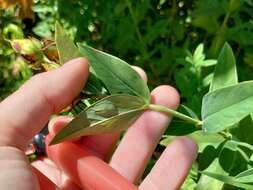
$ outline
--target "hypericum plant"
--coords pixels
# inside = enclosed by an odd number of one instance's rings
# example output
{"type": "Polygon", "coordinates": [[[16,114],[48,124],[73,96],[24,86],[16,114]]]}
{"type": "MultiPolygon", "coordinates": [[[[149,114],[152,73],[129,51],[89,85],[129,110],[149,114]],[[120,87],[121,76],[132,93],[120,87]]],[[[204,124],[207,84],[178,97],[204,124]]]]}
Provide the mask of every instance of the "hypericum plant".
{"type": "MultiPolygon", "coordinates": [[[[92,135],[115,132],[119,132],[125,130],[138,119],[145,110],[152,110],[169,114],[191,125],[194,129],[189,136],[196,137],[205,139],[205,144],[218,144],[216,147],[224,145],[230,149],[237,150],[247,159],[247,152],[250,151],[252,155],[253,147],[250,143],[239,141],[240,137],[234,134],[236,129],[240,128],[242,121],[253,125],[252,119],[253,107],[253,81],[247,81],[238,83],[235,59],[231,48],[229,44],[225,43],[219,55],[211,83],[209,91],[202,99],[201,118],[200,120],[191,109],[185,106],[181,106],[187,114],[184,114],[161,105],[156,105],[151,103],[149,89],[147,85],[136,72],[127,63],[116,57],[95,49],[84,44],[77,44],[77,46],[71,41],[60,26],[56,24],[55,42],[58,50],[60,62],[62,64],[74,58],[83,56],[88,59],[90,66],[90,75],[87,83],[82,92],[100,98],[91,105],[87,106],[66,126],[54,137],[50,144],[56,144],[66,140],[87,135],[92,135]]],[[[228,172],[221,170],[216,170],[219,166],[218,162],[224,162],[219,154],[219,161],[215,158],[208,164],[216,168],[201,172],[201,173],[235,186],[248,189],[253,189],[252,183],[253,169],[249,169],[233,176],[228,176],[228,172]]],[[[201,189],[201,183],[204,179],[203,174],[199,179],[198,188],[201,189]]],[[[181,127],[181,131],[188,130],[181,127]]],[[[212,60],[211,65],[216,64],[212,60]]],[[[48,65],[52,64],[49,61],[48,65]]]]}
{"type": "MultiPolygon", "coordinates": [[[[253,81],[238,83],[235,61],[232,50],[227,43],[225,44],[219,56],[213,79],[210,86],[210,91],[203,97],[202,104],[202,120],[178,112],[161,105],[155,105],[150,102],[150,93],[147,85],[135,71],[125,62],[118,58],[90,47],[82,44],[78,44],[78,49],[74,44],[64,33],[63,29],[57,24],[56,27],[56,36],[55,41],[59,52],[60,60],[63,63],[71,59],[79,56],[83,56],[87,58],[91,67],[91,73],[107,91],[109,95],[85,109],[74,119],[56,135],[50,144],[55,144],[71,138],[78,137],[85,135],[91,135],[125,130],[140,116],[143,111],[149,109],[170,114],[187,122],[192,124],[198,129],[203,131],[203,134],[216,133],[222,132],[226,134],[225,130],[233,126],[249,115],[253,112],[253,81]]],[[[97,87],[97,83],[88,82],[88,86],[94,86],[95,92],[99,94],[101,87],[97,87]]]]}

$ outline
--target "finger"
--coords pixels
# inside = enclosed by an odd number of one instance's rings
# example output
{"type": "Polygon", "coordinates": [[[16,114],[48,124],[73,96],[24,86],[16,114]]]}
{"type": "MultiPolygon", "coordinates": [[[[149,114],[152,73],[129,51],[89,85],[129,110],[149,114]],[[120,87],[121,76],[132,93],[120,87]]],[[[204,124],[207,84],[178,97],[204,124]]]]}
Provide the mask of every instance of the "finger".
{"type": "Polygon", "coordinates": [[[185,179],[193,163],[197,156],[197,146],[191,139],[184,137],[180,137],[172,142],[166,149],[158,160],[148,176],[143,181],[139,188],[141,190],[158,190],[175,189],[179,189],[181,185],[185,179]]]}
{"type": "MultiPolygon", "coordinates": [[[[80,147],[84,147],[87,148],[92,151],[95,155],[104,160],[109,160],[116,146],[115,145],[121,134],[117,133],[112,133],[114,134],[93,135],[84,137],[80,139],[77,140],[81,140],[77,142],[80,147]]],[[[69,122],[70,122],[72,118],[66,117],[59,117],[50,121],[49,126],[49,131],[51,135],[55,135],[61,128],[69,122]]],[[[139,67],[135,66],[131,67],[141,76],[144,81],[147,81],[147,77],[145,71],[139,67]]]]}
{"type": "Polygon", "coordinates": [[[141,77],[146,83],[148,79],[147,80],[147,76],[144,70],[141,68],[137,66],[131,66],[141,77]]]}
{"type": "Polygon", "coordinates": [[[51,135],[51,136],[55,136],[60,130],[70,122],[73,118],[68,116],[58,116],[56,117],[55,117],[51,119],[50,120],[48,124],[48,130],[51,135]]]}
{"type": "Polygon", "coordinates": [[[58,168],[62,171],[71,179],[77,184],[80,186],[81,185],[80,180],[77,173],[76,164],[77,160],[73,160],[75,159],[87,156],[93,155],[93,152],[86,148],[82,148],[82,149],[74,143],[68,141],[54,145],[49,146],[49,142],[52,140],[52,136],[50,135],[51,134],[47,135],[45,140],[46,146],[46,151],[49,158],[54,161],[58,168]],[[65,155],[68,154],[68,156],[65,155]]]}
{"type": "MultiPolygon", "coordinates": [[[[94,135],[89,136],[82,138],[79,145],[82,146],[84,146],[88,148],[94,152],[100,158],[107,161],[108,160],[109,160],[116,147],[116,143],[118,140],[120,136],[120,134],[118,133],[114,133],[112,134],[94,135]]],[[[141,77],[146,83],[147,81],[147,76],[144,70],[141,68],[137,66],[132,66],[132,67],[141,77]]]]}
{"type": "MultiPolygon", "coordinates": [[[[119,138],[119,134],[117,133],[113,133],[115,134],[108,134],[92,136],[89,136],[73,140],[78,146],[85,149],[89,149],[95,155],[104,160],[106,160],[106,159],[113,148],[115,143],[118,139],[119,138]]],[[[73,119],[72,118],[63,116],[58,117],[54,118],[49,122],[48,128],[49,126],[49,133],[53,136],[62,128],[69,122],[73,119]]],[[[50,149],[50,147],[47,148],[50,149]]]]}
{"type": "Polygon", "coordinates": [[[86,59],[80,58],[71,61],[58,69],[37,75],[24,84],[19,90],[3,101],[0,105],[0,145],[9,146],[14,146],[24,150],[28,141],[46,124],[51,114],[56,113],[71,103],[74,97],[77,96],[84,85],[88,75],[88,65],[86,59]]]}
{"type": "Polygon", "coordinates": [[[94,156],[90,153],[88,149],[84,150],[79,147],[75,144],[71,142],[64,142],[59,144],[51,146],[49,151],[49,155],[64,172],[77,184],[79,184],[83,189],[91,190],[95,189],[100,190],[108,189],[113,190],[119,189],[126,190],[137,190],[137,188],[121,176],[114,170],[108,165],[100,159],[94,156]]]}
{"type": "MultiPolygon", "coordinates": [[[[116,147],[116,143],[120,137],[120,134],[118,133],[113,133],[113,134],[93,135],[82,138],[80,144],[78,145],[83,146],[84,146],[95,152],[98,157],[106,161],[108,161],[111,157],[116,147]]],[[[132,66],[132,67],[141,77],[146,83],[147,81],[147,76],[144,70],[141,68],[137,66],[132,66]]]]}
{"type": "Polygon", "coordinates": [[[77,143],[80,147],[85,147],[92,151],[96,156],[105,161],[107,161],[110,159],[111,155],[115,148],[117,140],[119,139],[120,135],[119,133],[114,133],[110,134],[95,135],[84,137],[77,143]]]}
{"type": "MultiPolygon", "coordinates": [[[[50,180],[50,182],[54,184],[62,190],[70,190],[68,189],[75,190],[80,190],[80,188],[67,177],[50,159],[46,158],[45,159],[39,160],[32,162],[32,166],[41,174],[36,176],[39,178],[39,181],[46,181],[50,180]]],[[[42,187],[47,187],[47,183],[43,183],[41,187],[41,189],[48,189],[42,187]]]]}
{"type": "Polygon", "coordinates": [[[91,190],[106,190],[104,189],[113,190],[137,190],[138,188],[128,181],[123,177],[107,164],[97,157],[91,156],[83,158],[78,162],[78,163],[77,167],[80,174],[81,183],[84,188],[84,189],[91,190]]]}
{"type": "Polygon", "coordinates": [[[22,151],[16,148],[12,147],[1,147],[0,145],[0,169],[1,167],[0,174],[0,188],[1,190],[10,189],[17,189],[17,187],[21,190],[35,190],[39,189],[39,184],[37,179],[35,175],[31,172],[31,168],[28,162],[26,157],[22,151]],[[15,176],[15,178],[12,177],[15,176]]]}
{"type": "Polygon", "coordinates": [[[40,189],[55,190],[56,190],[56,188],[55,184],[51,181],[43,174],[38,170],[37,169],[33,167],[32,170],[33,168],[33,172],[37,177],[40,187],[40,189]]]}
{"type": "MultiPolygon", "coordinates": [[[[161,136],[165,130],[171,120],[171,116],[165,115],[165,114],[152,111],[146,111],[134,124],[126,133],[124,137],[116,150],[111,160],[110,164],[113,168],[130,181],[135,182],[142,174],[161,136]]],[[[179,102],[179,96],[176,90],[169,86],[160,86],[153,90],[152,95],[153,103],[162,105],[167,106],[174,109],[178,106],[179,102]]]]}
{"type": "Polygon", "coordinates": [[[63,172],[54,164],[50,163],[49,164],[47,160],[43,159],[44,160],[37,160],[33,162],[32,163],[33,168],[35,168],[41,173],[46,176],[47,176],[48,179],[57,186],[60,187],[62,183],[61,182],[64,177],[63,176],[63,172]]]}

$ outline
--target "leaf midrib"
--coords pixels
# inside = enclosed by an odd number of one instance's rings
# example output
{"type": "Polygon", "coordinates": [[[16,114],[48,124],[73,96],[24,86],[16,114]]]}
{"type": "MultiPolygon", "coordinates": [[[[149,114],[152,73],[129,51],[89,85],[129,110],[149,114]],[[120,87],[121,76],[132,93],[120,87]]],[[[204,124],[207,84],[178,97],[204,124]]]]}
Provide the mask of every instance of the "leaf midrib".
{"type": "Polygon", "coordinates": [[[73,136],[75,136],[76,133],[81,133],[79,132],[85,129],[95,127],[93,126],[98,125],[102,123],[110,120],[117,117],[125,115],[131,113],[139,111],[143,111],[147,108],[144,106],[141,108],[132,110],[125,112],[119,114],[103,120],[98,122],[93,123],[90,125],[86,127],[81,130],[77,131],[78,132],[72,133],[74,134],[67,137],[70,138],[73,136]]]}

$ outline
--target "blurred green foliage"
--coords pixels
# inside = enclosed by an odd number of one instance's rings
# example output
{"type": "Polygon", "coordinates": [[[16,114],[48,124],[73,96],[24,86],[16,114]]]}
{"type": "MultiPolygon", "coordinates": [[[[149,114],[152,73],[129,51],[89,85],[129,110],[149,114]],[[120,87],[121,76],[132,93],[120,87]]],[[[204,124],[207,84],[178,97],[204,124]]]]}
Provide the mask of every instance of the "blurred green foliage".
{"type": "MultiPolygon", "coordinates": [[[[207,90],[204,83],[209,79],[205,78],[210,74],[210,68],[204,68],[198,71],[192,67],[193,64],[186,61],[187,51],[192,53],[199,43],[203,43],[205,48],[205,53],[207,58],[216,58],[219,51],[224,42],[227,41],[232,44],[234,52],[236,52],[236,58],[239,63],[239,75],[243,80],[252,79],[252,73],[251,68],[253,64],[253,23],[252,19],[253,13],[252,9],[253,5],[252,0],[190,0],[186,1],[172,0],[162,0],[158,1],[144,0],[137,1],[129,0],[118,1],[114,0],[107,1],[103,0],[96,1],[92,0],[81,1],[81,0],[68,1],[58,0],[37,0],[34,5],[35,19],[33,20],[25,19],[21,20],[14,17],[14,13],[15,9],[7,11],[1,10],[1,16],[0,20],[1,28],[1,67],[8,68],[9,79],[14,77],[18,84],[23,78],[26,79],[26,76],[20,76],[16,79],[10,72],[14,64],[15,60],[13,53],[9,48],[9,45],[4,42],[3,38],[20,38],[23,36],[31,36],[39,38],[46,38],[53,39],[55,21],[58,20],[64,27],[72,38],[76,41],[86,43],[107,52],[115,55],[125,60],[131,64],[141,66],[148,74],[150,87],[152,88],[160,84],[171,84],[177,87],[181,94],[182,102],[198,113],[201,103],[199,97],[207,90]],[[15,24],[18,28],[15,32],[8,28],[10,24],[15,24]],[[4,30],[9,30],[8,35],[4,35],[4,30]]],[[[15,89],[16,83],[12,84],[5,79],[5,83],[1,82],[1,88],[10,88],[10,92],[15,89]]],[[[5,69],[1,69],[1,80],[6,77],[3,71],[5,69]]],[[[8,90],[5,89],[6,93],[0,93],[1,97],[5,96],[8,90]]]]}
{"type": "MultiPolygon", "coordinates": [[[[239,81],[253,79],[253,0],[137,0],[74,0],[70,1],[56,0],[35,0],[33,8],[35,15],[35,19],[20,19],[14,16],[17,7],[6,10],[0,10],[0,101],[13,91],[33,74],[24,59],[14,53],[6,39],[16,39],[30,36],[42,39],[54,39],[54,22],[59,21],[71,37],[77,42],[85,43],[119,57],[131,64],[140,66],[147,72],[149,80],[148,84],[151,89],[160,84],[169,84],[175,86],[181,94],[181,102],[191,108],[200,117],[201,97],[206,93],[212,76],[213,66],[205,67],[207,59],[216,59],[219,52],[225,41],[230,43],[234,51],[238,65],[239,81]],[[200,55],[201,59],[197,60],[196,55],[200,55]]],[[[215,160],[210,159],[210,163],[206,164],[206,158],[202,155],[209,155],[220,147],[209,146],[199,157],[200,168],[205,169],[212,161],[215,165],[215,160]]],[[[189,183],[182,188],[187,190],[187,186],[195,186],[196,174],[185,183],[189,183]]],[[[191,173],[197,170],[195,166],[191,173]]]]}

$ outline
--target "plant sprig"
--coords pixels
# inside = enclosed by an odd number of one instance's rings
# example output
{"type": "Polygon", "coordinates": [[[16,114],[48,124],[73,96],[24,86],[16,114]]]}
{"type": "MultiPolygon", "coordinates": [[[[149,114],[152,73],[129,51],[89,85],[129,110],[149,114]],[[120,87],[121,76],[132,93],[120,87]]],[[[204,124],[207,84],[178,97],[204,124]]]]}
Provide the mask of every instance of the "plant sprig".
{"type": "MultiPolygon", "coordinates": [[[[113,132],[122,130],[122,127],[116,127],[113,123],[118,123],[127,122],[126,118],[131,121],[133,117],[137,119],[143,111],[148,109],[169,114],[186,122],[193,125],[198,130],[202,130],[204,134],[215,133],[219,133],[235,125],[253,112],[253,91],[250,90],[253,88],[253,81],[238,83],[235,61],[231,47],[226,42],[219,56],[213,78],[210,87],[210,92],[203,97],[202,104],[202,120],[190,116],[171,109],[161,105],[155,105],[150,102],[150,93],[147,85],[135,71],[124,61],[114,56],[95,49],[87,45],[78,44],[78,49],[73,42],[69,40],[60,26],[56,23],[56,42],[61,60],[66,61],[74,57],[71,55],[81,55],[87,58],[91,67],[91,70],[96,80],[101,82],[110,95],[100,101],[95,103],[83,111],[56,135],[50,144],[55,144],[74,137],[86,135],[90,135],[113,132]],[[94,108],[98,108],[97,112],[103,112],[109,108],[105,106],[113,106],[116,112],[108,117],[100,118],[95,125],[92,117],[89,117],[90,109],[94,108]],[[117,110],[121,108],[113,101],[117,96],[117,101],[124,102],[123,108],[128,110],[124,112],[125,118],[120,117],[121,112],[117,110]],[[142,100],[135,108],[128,107],[133,101],[130,97],[142,100]],[[73,54],[63,52],[69,51],[70,46],[73,54]],[[106,103],[110,98],[110,104],[106,103]],[[62,44],[64,38],[66,43],[62,44]],[[126,98],[130,102],[125,102],[126,98]],[[136,115],[134,110],[137,110],[136,115]],[[102,103],[104,106],[100,106],[102,103]]],[[[126,123],[123,128],[126,129],[134,122],[129,122],[126,126],[126,123]]],[[[201,45],[198,49],[204,48],[201,45]]],[[[97,86],[94,82],[93,86],[97,86]]]]}
{"type": "MultiPolygon", "coordinates": [[[[238,176],[229,176],[232,172],[232,166],[226,164],[230,158],[233,166],[236,159],[240,158],[248,162],[253,159],[248,156],[253,154],[253,141],[247,133],[253,125],[252,119],[253,107],[253,81],[246,81],[238,83],[236,63],[232,49],[229,44],[225,43],[219,55],[217,60],[206,60],[203,51],[203,44],[199,44],[192,56],[190,53],[186,60],[188,63],[192,64],[198,73],[201,73],[201,67],[215,66],[214,73],[208,76],[208,81],[205,86],[210,85],[209,92],[203,96],[202,100],[201,115],[200,119],[193,110],[181,104],[178,110],[174,110],[164,106],[152,104],[150,98],[150,92],[148,86],[134,70],[124,61],[114,56],[95,49],[85,44],[80,44],[76,45],[65,33],[62,27],[58,24],[56,24],[55,42],[57,47],[59,57],[56,61],[50,59],[49,61],[42,59],[47,49],[36,47],[31,39],[25,40],[32,45],[33,55],[37,54],[42,56],[35,56],[34,66],[44,67],[44,70],[50,70],[58,67],[71,59],[82,56],[86,57],[89,61],[90,67],[90,74],[88,80],[81,93],[91,97],[96,97],[90,100],[81,96],[76,100],[77,104],[73,104],[73,110],[77,116],[58,133],[50,143],[55,144],[77,137],[115,132],[121,132],[131,126],[141,115],[146,110],[151,110],[168,114],[174,116],[174,121],[179,125],[172,125],[163,139],[159,144],[166,145],[176,136],[186,135],[196,140],[199,146],[199,153],[203,153],[204,158],[200,158],[199,163],[201,176],[198,180],[197,188],[202,189],[208,181],[212,178],[219,180],[218,188],[222,187],[224,183],[243,188],[249,188],[253,187],[247,183],[253,183],[252,176],[252,169],[237,172],[238,176]],[[207,153],[210,147],[217,152],[215,157],[209,158],[211,154],[207,153]],[[201,159],[204,159],[206,165],[206,155],[210,161],[206,167],[201,166],[201,159]]],[[[21,46],[17,49],[28,48],[24,44],[22,40],[10,41],[21,46]]]]}

